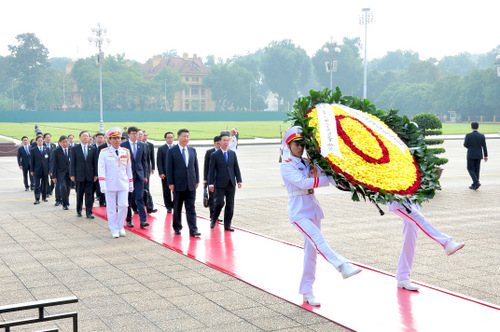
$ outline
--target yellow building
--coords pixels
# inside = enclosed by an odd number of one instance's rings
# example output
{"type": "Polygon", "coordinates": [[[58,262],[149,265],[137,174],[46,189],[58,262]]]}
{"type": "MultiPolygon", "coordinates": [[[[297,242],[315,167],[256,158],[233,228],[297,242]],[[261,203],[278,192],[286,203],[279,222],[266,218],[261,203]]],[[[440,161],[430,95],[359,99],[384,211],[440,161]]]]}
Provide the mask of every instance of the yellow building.
{"type": "Polygon", "coordinates": [[[183,80],[188,86],[185,90],[176,92],[174,102],[174,106],[173,111],[215,111],[215,104],[212,100],[211,90],[207,88],[203,85],[203,79],[209,73],[209,68],[204,65],[195,53],[192,58],[189,58],[187,53],[184,53],[182,58],[176,57],[170,57],[164,58],[160,56],[155,56],[144,64],[140,65],[145,79],[150,79],[158,73],[163,67],[167,66],[175,72],[179,72],[183,80]]]}

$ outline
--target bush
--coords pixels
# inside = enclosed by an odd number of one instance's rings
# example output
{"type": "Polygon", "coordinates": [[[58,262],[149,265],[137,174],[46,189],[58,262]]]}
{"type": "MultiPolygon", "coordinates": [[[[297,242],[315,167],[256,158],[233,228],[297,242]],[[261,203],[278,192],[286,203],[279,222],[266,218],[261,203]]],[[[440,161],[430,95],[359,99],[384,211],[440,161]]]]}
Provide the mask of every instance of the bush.
{"type": "MultiPolygon", "coordinates": [[[[419,128],[423,130],[424,135],[426,138],[425,143],[429,146],[433,146],[443,144],[445,140],[439,139],[427,139],[428,136],[442,135],[442,124],[438,117],[432,114],[428,113],[422,113],[413,117],[412,121],[418,124],[419,128]]],[[[438,166],[446,164],[449,160],[446,158],[441,158],[436,156],[441,154],[445,152],[445,148],[429,148],[430,151],[435,155],[437,159],[436,165],[438,166]]]]}

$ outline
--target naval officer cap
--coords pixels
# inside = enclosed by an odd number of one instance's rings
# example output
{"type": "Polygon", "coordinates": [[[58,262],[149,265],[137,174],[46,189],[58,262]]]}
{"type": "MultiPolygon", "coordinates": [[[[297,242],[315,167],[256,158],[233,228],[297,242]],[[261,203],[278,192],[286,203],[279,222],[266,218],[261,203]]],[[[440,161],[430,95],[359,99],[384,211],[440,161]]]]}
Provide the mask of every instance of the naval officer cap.
{"type": "Polygon", "coordinates": [[[110,138],[113,137],[121,137],[122,133],[121,129],[118,127],[113,127],[106,132],[106,136],[110,138]]]}
{"type": "Polygon", "coordinates": [[[303,140],[303,132],[301,127],[299,126],[296,126],[289,128],[285,133],[282,140],[281,151],[281,155],[280,160],[285,160],[289,158],[290,154],[289,143],[293,141],[296,141],[301,143],[303,140]]]}

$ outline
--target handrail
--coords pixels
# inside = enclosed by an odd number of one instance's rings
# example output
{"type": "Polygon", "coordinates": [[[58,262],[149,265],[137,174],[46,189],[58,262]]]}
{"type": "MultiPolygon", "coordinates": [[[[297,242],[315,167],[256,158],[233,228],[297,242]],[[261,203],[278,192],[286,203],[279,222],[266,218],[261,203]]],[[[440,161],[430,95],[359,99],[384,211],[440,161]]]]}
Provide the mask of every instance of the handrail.
{"type": "MultiPolygon", "coordinates": [[[[10,332],[10,328],[14,326],[26,325],[36,323],[57,320],[61,319],[72,318],[73,324],[73,331],[78,332],[77,313],[74,312],[45,316],[44,309],[48,307],[56,306],[78,302],[78,298],[73,296],[71,297],[59,298],[48,300],[43,300],[18,304],[0,306],[0,314],[34,309],[38,309],[38,317],[0,323],[0,329],[4,328],[6,332],[10,332]]],[[[58,331],[57,330],[49,330],[51,331],[58,331]]]]}

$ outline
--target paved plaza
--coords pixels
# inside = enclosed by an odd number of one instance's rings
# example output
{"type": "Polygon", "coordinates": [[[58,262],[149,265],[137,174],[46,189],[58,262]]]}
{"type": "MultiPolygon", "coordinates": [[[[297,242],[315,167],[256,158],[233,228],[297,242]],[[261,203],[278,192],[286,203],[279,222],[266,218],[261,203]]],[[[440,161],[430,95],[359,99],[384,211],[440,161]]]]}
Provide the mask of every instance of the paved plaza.
{"type": "MultiPolygon", "coordinates": [[[[78,297],[79,303],[48,309],[48,313],[78,311],[80,331],[341,331],[345,329],[315,314],[287,302],[221,272],[130,232],[125,238],[113,239],[104,219],[91,219],[76,217],[74,190],[70,199],[70,211],[54,206],[53,196],[48,203],[33,206],[33,192],[25,192],[15,156],[0,158],[0,305],[71,296],[78,297]]],[[[466,170],[465,150],[462,139],[446,139],[444,146],[449,163],[445,165],[441,180],[442,189],[431,202],[423,204],[422,212],[435,227],[466,245],[464,249],[449,258],[439,245],[420,232],[412,276],[413,280],[500,306],[500,138],[487,140],[490,160],[482,165],[480,190],[474,191],[468,188],[471,181],[466,170]]],[[[317,195],[326,217],[322,225],[323,234],[333,249],[355,262],[394,274],[402,244],[402,222],[392,213],[381,217],[373,204],[350,201],[350,194],[331,188],[319,188],[317,195]]],[[[240,145],[238,156],[243,178],[243,187],[236,192],[234,226],[296,244],[302,245],[302,237],[288,222],[286,207],[288,198],[279,173],[279,146],[275,144],[240,145]]],[[[151,190],[155,203],[161,203],[161,182],[155,173],[152,177],[151,190]]],[[[197,201],[197,215],[208,217],[208,210],[202,207],[202,191],[199,187],[197,201]]],[[[202,169],[204,152],[209,147],[197,147],[199,162],[202,169]]],[[[11,314],[0,317],[0,321],[16,319],[25,315],[11,314]]],[[[70,320],[57,324],[62,331],[70,331],[70,320]]],[[[52,327],[41,323],[34,329],[16,329],[16,331],[30,331],[52,327]]],[[[264,269],[261,277],[267,277],[264,269]]]]}

